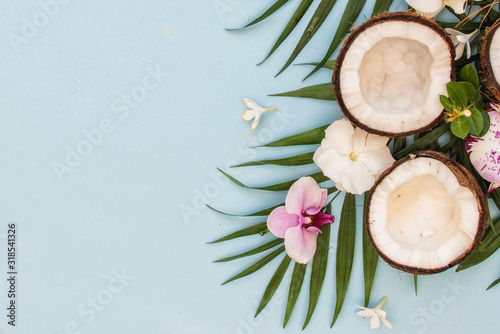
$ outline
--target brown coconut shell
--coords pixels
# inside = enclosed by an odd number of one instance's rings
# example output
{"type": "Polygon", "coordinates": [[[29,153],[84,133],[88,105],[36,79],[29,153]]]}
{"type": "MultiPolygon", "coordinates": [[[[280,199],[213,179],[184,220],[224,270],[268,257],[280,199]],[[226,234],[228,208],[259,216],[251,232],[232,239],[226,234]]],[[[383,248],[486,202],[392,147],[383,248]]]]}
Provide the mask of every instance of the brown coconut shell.
{"type": "Polygon", "coordinates": [[[436,32],[448,45],[450,53],[451,68],[450,69],[450,81],[455,80],[455,68],[454,64],[455,52],[455,48],[451,39],[444,29],[443,29],[434,21],[417,14],[410,12],[389,12],[373,17],[354,29],[344,42],[336,61],[332,78],[332,82],[334,87],[334,91],[338,104],[344,115],[354,124],[367,132],[383,136],[394,137],[405,137],[414,134],[430,130],[438,124],[442,118],[443,113],[430,123],[419,128],[409,131],[397,133],[384,131],[372,128],[364,124],[351,114],[343,99],[340,83],[340,72],[347,52],[354,41],[360,34],[370,28],[382,23],[393,21],[397,21],[417,23],[429,28],[436,32]]]}
{"type": "Polygon", "coordinates": [[[486,231],[489,214],[487,202],[482,190],[474,177],[465,167],[451,159],[444,154],[432,151],[421,151],[410,155],[397,161],[389,168],[381,174],[371,191],[365,209],[365,219],[364,223],[367,229],[368,235],[375,249],[383,260],[396,269],[413,274],[425,275],[438,273],[446,270],[458,264],[466,258],[478,245],[482,239],[486,231]],[[409,266],[396,262],[385,255],[378,247],[371,232],[370,207],[372,196],[376,189],[383,179],[399,166],[410,160],[420,157],[425,157],[435,159],[443,163],[452,171],[460,185],[469,188],[476,199],[479,212],[478,226],[474,240],[467,250],[454,260],[448,264],[442,267],[429,269],[409,266]]]}
{"type": "Polygon", "coordinates": [[[500,19],[495,22],[495,24],[489,28],[483,40],[483,42],[480,55],[481,55],[481,63],[483,71],[485,81],[488,85],[488,87],[493,96],[498,100],[500,100],[500,84],[499,82],[500,78],[495,78],[490,58],[490,52],[493,38],[496,32],[499,31],[500,23],[500,19]]]}

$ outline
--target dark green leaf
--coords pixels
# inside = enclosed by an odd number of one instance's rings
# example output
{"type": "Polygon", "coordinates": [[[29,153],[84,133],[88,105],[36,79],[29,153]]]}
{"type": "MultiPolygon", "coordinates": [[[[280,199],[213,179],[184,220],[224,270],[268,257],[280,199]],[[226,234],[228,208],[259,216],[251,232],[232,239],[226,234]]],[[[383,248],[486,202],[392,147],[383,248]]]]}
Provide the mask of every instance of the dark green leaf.
{"type": "MultiPolygon", "coordinates": [[[[480,244],[472,252],[465,260],[460,263],[456,271],[461,271],[467,269],[476,265],[484,261],[496,251],[500,246],[500,235],[495,234],[492,228],[488,228],[480,244]]],[[[497,219],[494,224],[496,230],[500,229],[500,219],[497,219]]]]}
{"type": "Polygon", "coordinates": [[[320,84],[312,86],[305,87],[297,90],[276,94],[268,95],[271,96],[294,97],[307,98],[318,99],[322,100],[335,101],[335,97],[332,83],[323,83],[325,84],[320,84]]]}
{"type": "Polygon", "coordinates": [[[291,166],[296,166],[309,164],[313,164],[313,158],[314,152],[310,152],[306,153],[293,156],[280,159],[260,160],[262,161],[249,162],[237,165],[230,167],[244,167],[251,166],[268,165],[291,166]]]}
{"type": "Polygon", "coordinates": [[[291,259],[287,254],[278,268],[275,273],[272,277],[264,293],[260,303],[255,314],[255,318],[262,311],[272,298],[280,284],[289,266],[291,259]]]}
{"type": "Polygon", "coordinates": [[[284,329],[288,322],[293,310],[299,295],[301,289],[305,274],[306,268],[306,264],[301,264],[297,263],[295,264],[289,291],[287,304],[284,318],[283,327],[284,329]]]}
{"type": "Polygon", "coordinates": [[[479,78],[475,69],[472,65],[468,64],[461,69],[460,74],[460,78],[462,81],[466,81],[471,83],[475,88],[479,88],[480,86],[479,78]]]}
{"type": "Polygon", "coordinates": [[[238,30],[246,28],[254,25],[262,21],[267,18],[273,14],[289,1],[290,0],[277,0],[274,4],[269,7],[264,13],[249,23],[242,28],[230,29],[225,29],[229,31],[234,30],[238,30]]]}
{"type": "Polygon", "coordinates": [[[215,261],[213,261],[217,263],[226,262],[254,255],[262,252],[272,248],[283,243],[284,239],[279,238],[246,252],[234,256],[223,258],[215,261]]]}
{"type": "Polygon", "coordinates": [[[376,0],[373,10],[371,15],[372,17],[377,15],[388,11],[393,2],[393,0],[376,0]]]}
{"type": "MultiPolygon", "coordinates": [[[[363,224],[363,259],[364,281],[365,295],[364,302],[364,306],[367,307],[369,303],[370,296],[374,281],[377,266],[379,257],[372,244],[367,231],[365,224],[363,224]]],[[[364,205],[366,209],[369,192],[364,193],[364,205]]],[[[364,210],[364,214],[363,223],[366,218],[366,210],[364,210]]]]}
{"type": "Polygon", "coordinates": [[[418,275],[414,274],[413,276],[414,286],[415,296],[417,296],[418,289],[417,287],[418,279],[418,275]]]}
{"type": "Polygon", "coordinates": [[[477,91],[473,84],[469,82],[459,82],[459,83],[462,87],[466,93],[468,101],[469,103],[475,102],[476,98],[476,95],[477,91]]]}
{"type": "MultiPolygon", "coordinates": [[[[331,70],[333,70],[336,62],[335,58],[334,60],[330,60],[323,64],[322,67],[331,70]]],[[[317,66],[322,64],[319,62],[311,62],[313,63],[308,63],[296,64],[299,65],[304,65],[317,66]]]]}
{"type": "Polygon", "coordinates": [[[499,282],[500,284],[500,278],[497,279],[489,285],[489,287],[485,290],[488,290],[492,288],[498,284],[499,282]]]}
{"type": "Polygon", "coordinates": [[[317,249],[313,259],[309,293],[309,301],[307,315],[303,327],[304,330],[309,322],[313,314],[321,292],[326,272],[329,250],[330,238],[331,224],[326,224],[321,227],[322,233],[318,234],[317,249]]]}
{"type": "Polygon", "coordinates": [[[470,160],[470,158],[465,148],[465,143],[463,140],[459,140],[457,144],[456,157],[457,162],[458,162],[468,170],[475,178],[479,185],[483,191],[485,193],[486,189],[484,181],[472,164],[470,160]]]}
{"type": "Polygon", "coordinates": [[[263,146],[270,147],[279,147],[288,146],[303,145],[320,144],[325,135],[325,131],[329,124],[323,126],[306,131],[295,135],[289,136],[273,142],[269,143],[263,146]]]}
{"type": "Polygon", "coordinates": [[[271,261],[275,258],[280,254],[285,251],[285,246],[283,246],[269,254],[264,257],[243,271],[224,282],[222,285],[224,285],[237,279],[244,277],[253,273],[260,269],[271,261]]]}
{"type": "Polygon", "coordinates": [[[394,139],[393,154],[395,154],[397,153],[406,147],[406,137],[402,137],[400,138],[396,138],[394,139]]]}
{"type": "Polygon", "coordinates": [[[452,148],[456,146],[456,145],[460,139],[458,137],[452,136],[448,142],[438,149],[439,152],[445,153],[451,151],[452,148]]]}
{"type": "Polygon", "coordinates": [[[449,97],[453,104],[462,108],[466,108],[467,106],[467,94],[463,87],[457,82],[452,81],[446,84],[446,86],[449,97]]]}
{"type": "Polygon", "coordinates": [[[309,8],[313,1],[314,0],[302,0],[295,12],[276,41],[271,50],[262,62],[261,61],[258,65],[262,64],[265,61],[272,55],[290,34],[292,32],[303,17],[309,8]]]}
{"type": "Polygon", "coordinates": [[[470,109],[471,113],[471,116],[467,118],[470,128],[470,133],[474,136],[479,136],[482,132],[484,124],[483,115],[477,108],[472,108],[470,109]]]}
{"type": "Polygon", "coordinates": [[[467,117],[463,116],[460,116],[451,122],[451,130],[454,135],[462,139],[466,137],[470,130],[469,121],[468,123],[467,117]]]}
{"type": "Polygon", "coordinates": [[[453,112],[453,105],[449,98],[443,95],[440,95],[440,101],[445,110],[450,111],[448,112],[453,112]]]}
{"type": "Polygon", "coordinates": [[[241,237],[258,234],[263,230],[267,228],[267,222],[263,222],[240,230],[236,232],[230,234],[226,236],[211,242],[210,243],[210,244],[217,243],[230,240],[241,237]]]}
{"type": "Polygon", "coordinates": [[[493,199],[493,201],[499,210],[500,210],[500,188],[497,189],[493,191],[489,194],[489,197],[493,199]]]}
{"type": "Polygon", "coordinates": [[[311,72],[304,79],[306,79],[318,71],[330,58],[351,28],[353,24],[359,15],[367,0],[349,0],[346,6],[345,10],[332,41],[326,54],[320,63],[311,72]]]}
{"type": "Polygon", "coordinates": [[[356,224],[356,216],[355,195],[348,193],[346,193],[341,213],[337,242],[336,267],[336,302],[334,314],[331,325],[332,328],[341,310],[347,290],[350,278],[354,256],[356,224]]]}
{"type": "Polygon", "coordinates": [[[481,109],[479,109],[482,115],[483,123],[482,131],[481,132],[478,136],[478,137],[482,137],[488,132],[490,125],[490,117],[488,113],[481,109]]]}
{"type": "Polygon", "coordinates": [[[299,41],[296,46],[291,55],[281,70],[277,73],[276,77],[283,72],[295,59],[298,55],[309,42],[318,30],[323,23],[335,4],[337,0],[321,0],[321,1],[312,17],[309,22],[299,41]]]}
{"type": "Polygon", "coordinates": [[[394,154],[394,159],[399,159],[413,152],[420,150],[427,149],[429,145],[435,142],[444,134],[449,131],[450,127],[449,123],[445,123],[437,127],[427,134],[417,139],[411,144],[404,149],[400,151],[396,154],[394,154]]]}

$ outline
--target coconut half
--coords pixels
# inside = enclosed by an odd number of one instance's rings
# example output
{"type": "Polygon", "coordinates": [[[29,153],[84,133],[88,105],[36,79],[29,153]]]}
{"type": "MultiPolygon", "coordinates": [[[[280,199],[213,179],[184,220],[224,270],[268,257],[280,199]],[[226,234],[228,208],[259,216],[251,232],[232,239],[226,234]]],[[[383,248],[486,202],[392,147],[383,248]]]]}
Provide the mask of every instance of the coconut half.
{"type": "Polygon", "coordinates": [[[496,20],[498,21],[490,28],[485,36],[481,52],[481,59],[485,80],[489,86],[490,91],[494,95],[496,99],[500,100],[500,31],[500,20],[496,20]]]}
{"type": "Polygon", "coordinates": [[[397,269],[416,274],[430,274],[443,271],[461,262],[478,244],[484,235],[489,215],[486,199],[474,177],[462,166],[443,154],[430,151],[423,151],[397,161],[380,176],[370,194],[367,205],[365,222],[369,236],[376,250],[384,260],[397,269]]]}
{"type": "Polygon", "coordinates": [[[442,116],[443,109],[438,95],[446,95],[446,83],[455,78],[454,65],[455,51],[453,43],[447,33],[433,21],[412,13],[401,12],[383,14],[367,21],[353,31],[345,41],[337,59],[333,76],[334,91],[339,105],[344,115],[356,125],[368,132],[391,137],[402,137],[428,130],[437,124],[442,116]]]}

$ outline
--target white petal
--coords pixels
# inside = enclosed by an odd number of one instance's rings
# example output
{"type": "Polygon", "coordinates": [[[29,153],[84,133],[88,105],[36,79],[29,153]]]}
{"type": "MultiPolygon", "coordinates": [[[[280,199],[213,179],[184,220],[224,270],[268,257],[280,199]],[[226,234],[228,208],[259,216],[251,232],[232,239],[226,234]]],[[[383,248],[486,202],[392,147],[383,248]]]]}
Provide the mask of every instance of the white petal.
{"type": "Polygon", "coordinates": [[[456,55],[455,60],[458,60],[462,56],[464,51],[465,45],[464,43],[459,43],[456,47],[456,55]]]}
{"type": "Polygon", "coordinates": [[[333,181],[337,183],[342,181],[342,178],[346,170],[352,166],[353,162],[347,155],[341,155],[337,152],[336,148],[331,148],[327,150],[323,150],[321,146],[313,156],[313,160],[319,168],[323,171],[324,175],[331,179],[333,181]]]}
{"type": "Polygon", "coordinates": [[[371,317],[375,315],[375,312],[371,309],[367,309],[365,310],[359,311],[354,314],[357,316],[359,316],[364,318],[369,317],[371,317]]]}
{"type": "Polygon", "coordinates": [[[456,14],[462,14],[465,12],[466,4],[466,0],[444,0],[445,5],[452,7],[452,8],[456,14]]]}
{"type": "Polygon", "coordinates": [[[242,116],[243,120],[248,121],[249,121],[255,117],[257,113],[255,110],[247,110],[242,116]]]}
{"type": "Polygon", "coordinates": [[[457,38],[457,36],[462,35],[464,34],[459,31],[451,28],[445,28],[445,31],[449,34],[452,41],[455,46],[459,44],[460,42],[457,38]]]}
{"type": "Polygon", "coordinates": [[[345,119],[341,119],[331,124],[325,131],[325,137],[320,145],[328,149],[328,148],[335,147],[338,153],[344,155],[349,155],[352,150],[353,145],[353,141],[354,129],[352,125],[349,121],[345,119]]]}
{"type": "Polygon", "coordinates": [[[437,12],[441,10],[443,5],[443,4],[442,0],[406,0],[406,2],[418,12],[427,13],[437,12]]]}
{"type": "Polygon", "coordinates": [[[251,127],[252,132],[258,125],[260,121],[261,113],[257,113],[255,117],[254,121],[251,127]]]}
{"type": "Polygon", "coordinates": [[[342,180],[342,184],[345,188],[347,192],[354,194],[360,195],[372,188],[375,182],[375,176],[373,176],[368,168],[363,163],[355,162],[349,169],[345,171],[342,180]]]}
{"type": "Polygon", "coordinates": [[[369,324],[371,329],[376,329],[380,327],[380,319],[378,315],[373,315],[370,320],[370,322],[369,324]]]}
{"type": "Polygon", "coordinates": [[[358,161],[362,163],[369,168],[370,172],[378,177],[378,176],[395,162],[395,160],[391,154],[390,150],[386,147],[382,147],[377,149],[368,151],[368,150],[363,151],[359,156],[358,161]]]}
{"type": "Polygon", "coordinates": [[[259,110],[263,110],[263,108],[261,107],[256,103],[252,100],[248,98],[244,98],[242,99],[244,103],[248,108],[253,109],[259,110]]]}
{"type": "Polygon", "coordinates": [[[391,323],[385,319],[386,318],[381,317],[381,320],[384,325],[388,328],[392,329],[393,327],[391,323]]]}
{"type": "Polygon", "coordinates": [[[469,59],[471,55],[471,47],[469,42],[466,43],[467,48],[466,51],[467,59],[469,59]]]}

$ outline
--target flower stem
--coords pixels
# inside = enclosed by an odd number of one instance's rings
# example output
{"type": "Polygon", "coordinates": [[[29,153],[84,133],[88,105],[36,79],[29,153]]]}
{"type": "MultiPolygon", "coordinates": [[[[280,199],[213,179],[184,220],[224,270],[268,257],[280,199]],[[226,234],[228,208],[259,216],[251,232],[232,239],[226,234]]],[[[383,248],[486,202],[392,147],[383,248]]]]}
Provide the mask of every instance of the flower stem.
{"type": "Polygon", "coordinates": [[[380,303],[376,308],[377,309],[381,309],[381,308],[386,301],[387,299],[387,297],[384,297],[382,301],[380,303]]]}
{"type": "Polygon", "coordinates": [[[277,107],[273,107],[271,108],[267,108],[263,109],[262,113],[263,111],[263,113],[268,111],[277,110],[279,109],[277,107]]]}

